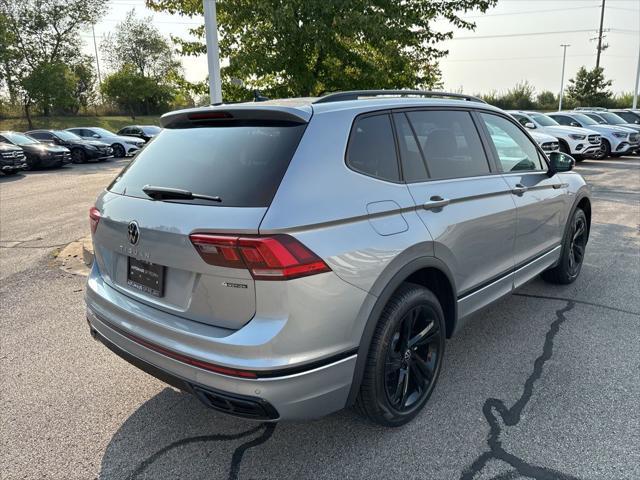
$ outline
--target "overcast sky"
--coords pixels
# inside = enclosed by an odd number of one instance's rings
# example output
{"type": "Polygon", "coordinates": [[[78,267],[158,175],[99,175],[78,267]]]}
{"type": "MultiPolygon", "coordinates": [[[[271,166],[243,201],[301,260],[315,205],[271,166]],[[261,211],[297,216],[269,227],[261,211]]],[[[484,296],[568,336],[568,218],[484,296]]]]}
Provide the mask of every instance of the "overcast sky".
{"type": "MultiPolygon", "coordinates": [[[[443,45],[450,53],[441,63],[445,88],[451,90],[463,89],[467,93],[486,93],[493,90],[504,91],[523,79],[531,82],[538,92],[544,90],[559,91],[562,59],[561,43],[568,44],[566,79],[572,77],[581,65],[596,66],[596,37],[599,24],[601,0],[499,0],[497,6],[484,14],[470,13],[466,16],[477,23],[476,31],[455,31],[454,39],[443,45]]],[[[640,0],[606,0],[604,26],[607,31],[605,42],[610,46],[602,55],[601,64],[605,69],[606,76],[614,81],[613,88],[615,92],[632,91],[640,47],[640,0]]],[[[95,28],[98,43],[105,34],[113,29],[125,16],[128,11],[134,8],[139,16],[152,16],[152,22],[165,35],[187,36],[187,28],[200,24],[201,20],[151,12],[144,7],[144,0],[110,0],[108,14],[95,28]]],[[[186,77],[191,81],[204,80],[207,74],[206,58],[183,58],[186,77]]],[[[82,34],[86,53],[94,55],[91,31],[82,34]]],[[[437,22],[440,30],[447,28],[446,23],[437,22]]]]}

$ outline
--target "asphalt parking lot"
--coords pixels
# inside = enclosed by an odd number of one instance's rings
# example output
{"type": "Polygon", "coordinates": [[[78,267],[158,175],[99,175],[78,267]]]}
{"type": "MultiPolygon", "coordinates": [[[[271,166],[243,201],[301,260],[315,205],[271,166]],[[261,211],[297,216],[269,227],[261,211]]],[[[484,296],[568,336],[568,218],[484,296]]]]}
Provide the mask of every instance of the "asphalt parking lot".
{"type": "Polygon", "coordinates": [[[87,212],[97,194],[127,161],[122,160],[0,178],[0,479],[283,479],[287,478],[340,479],[612,479],[640,479],[640,157],[599,161],[585,161],[576,168],[593,186],[593,228],[581,277],[573,285],[558,288],[537,280],[478,316],[447,344],[445,364],[438,386],[427,407],[416,420],[403,428],[391,430],[374,427],[349,410],[309,423],[254,424],[209,411],[191,396],[178,392],[134,368],[91,339],[85,321],[83,300],[84,278],[61,271],[52,258],[57,249],[88,234],[87,212]]]}

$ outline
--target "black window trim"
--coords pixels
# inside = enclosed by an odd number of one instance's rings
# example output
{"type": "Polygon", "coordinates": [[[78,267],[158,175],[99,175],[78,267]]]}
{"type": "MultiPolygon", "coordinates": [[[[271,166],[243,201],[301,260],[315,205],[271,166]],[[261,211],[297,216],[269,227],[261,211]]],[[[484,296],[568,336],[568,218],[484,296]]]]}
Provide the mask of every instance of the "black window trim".
{"type": "Polygon", "coordinates": [[[350,170],[361,175],[380,181],[396,185],[405,185],[398,147],[398,141],[392,116],[392,110],[388,109],[383,110],[369,111],[355,116],[352,122],[344,155],[344,165],[350,170]],[[391,133],[394,139],[394,147],[397,167],[399,174],[399,179],[395,181],[386,178],[382,178],[353,168],[349,163],[349,151],[351,147],[355,127],[361,119],[375,116],[387,116],[391,129],[391,133]]]}

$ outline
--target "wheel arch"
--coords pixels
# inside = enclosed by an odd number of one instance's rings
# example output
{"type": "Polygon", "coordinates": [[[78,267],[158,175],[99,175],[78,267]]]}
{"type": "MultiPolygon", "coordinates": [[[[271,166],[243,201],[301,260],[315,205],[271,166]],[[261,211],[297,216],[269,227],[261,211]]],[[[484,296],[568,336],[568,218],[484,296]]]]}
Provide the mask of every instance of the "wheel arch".
{"type": "Polygon", "coordinates": [[[403,283],[414,283],[426,287],[436,295],[441,304],[445,317],[446,335],[449,339],[455,330],[457,319],[457,312],[456,289],[452,273],[443,261],[431,256],[423,256],[410,261],[393,273],[383,272],[370,291],[376,296],[371,296],[373,305],[365,303],[359,314],[367,317],[358,349],[358,353],[351,387],[347,401],[347,405],[353,405],[358,395],[363,376],[372,339],[379,318],[385,305],[403,283]]]}

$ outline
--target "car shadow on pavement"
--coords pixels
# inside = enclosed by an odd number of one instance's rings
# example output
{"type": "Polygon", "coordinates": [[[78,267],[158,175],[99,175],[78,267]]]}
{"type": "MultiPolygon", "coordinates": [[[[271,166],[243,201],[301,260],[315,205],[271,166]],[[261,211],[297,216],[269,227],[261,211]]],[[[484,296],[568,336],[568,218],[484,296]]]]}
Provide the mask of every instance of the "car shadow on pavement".
{"type": "Polygon", "coordinates": [[[21,180],[25,178],[25,174],[23,173],[19,173],[12,175],[8,175],[0,174],[0,184],[5,183],[21,180]]]}

